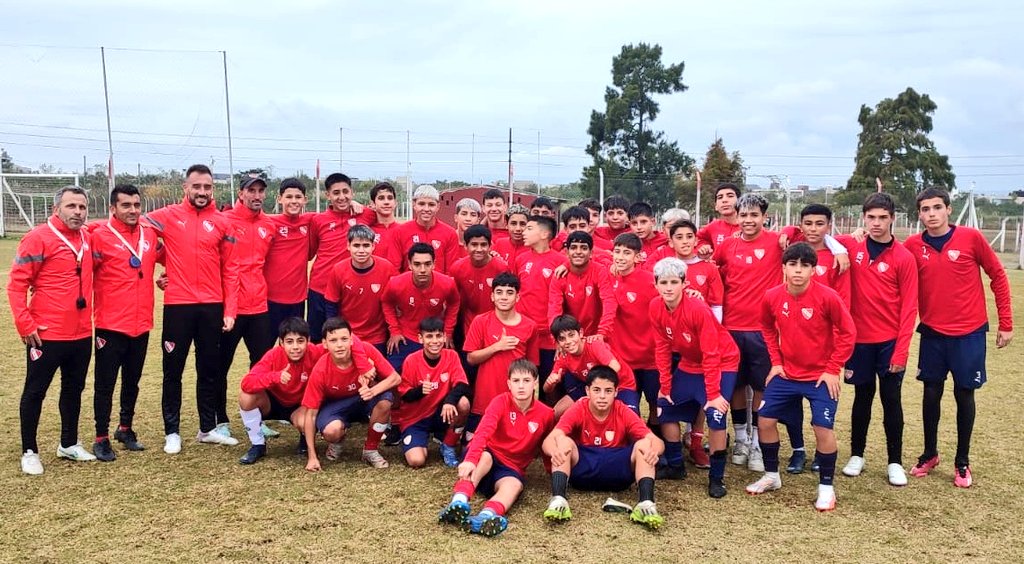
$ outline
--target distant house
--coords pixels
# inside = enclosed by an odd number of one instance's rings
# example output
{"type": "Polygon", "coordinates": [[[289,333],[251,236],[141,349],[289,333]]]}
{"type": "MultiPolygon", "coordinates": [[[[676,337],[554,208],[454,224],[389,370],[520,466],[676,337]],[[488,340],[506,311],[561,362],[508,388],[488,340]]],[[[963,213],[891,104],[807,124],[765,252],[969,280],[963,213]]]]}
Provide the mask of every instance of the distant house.
{"type": "MultiPolygon", "coordinates": [[[[440,193],[438,220],[452,225],[454,221],[456,204],[463,198],[471,198],[481,203],[483,194],[490,189],[498,189],[502,191],[507,201],[508,195],[508,188],[491,185],[473,185],[444,191],[440,193]]],[[[513,202],[529,207],[537,197],[536,194],[523,193],[516,190],[513,195],[513,202]]],[[[552,198],[557,206],[560,202],[556,199],[552,198]]],[[[557,214],[561,210],[556,210],[557,214]]]]}

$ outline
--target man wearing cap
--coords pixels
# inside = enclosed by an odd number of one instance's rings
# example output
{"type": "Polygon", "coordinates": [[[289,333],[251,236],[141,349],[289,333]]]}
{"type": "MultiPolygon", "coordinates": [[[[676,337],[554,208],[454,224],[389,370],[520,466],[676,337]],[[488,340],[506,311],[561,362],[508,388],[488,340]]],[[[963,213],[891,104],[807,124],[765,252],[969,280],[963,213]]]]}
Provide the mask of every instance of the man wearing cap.
{"type": "Polygon", "coordinates": [[[305,211],[306,201],[306,186],[297,178],[288,178],[281,181],[277,202],[281,213],[266,216],[273,222],[274,228],[263,269],[267,287],[267,309],[269,317],[269,339],[277,339],[280,323],[292,317],[304,318],[308,286],[309,234],[311,220],[315,213],[305,211]]]}
{"type": "Polygon", "coordinates": [[[207,165],[195,164],[188,169],[183,183],[184,201],[148,213],[144,217],[162,239],[165,248],[167,283],[164,298],[163,328],[161,337],[163,353],[163,383],[162,406],[165,431],[164,452],[175,455],[181,451],[180,416],[183,372],[192,343],[196,346],[196,391],[200,430],[196,438],[201,443],[236,445],[238,440],[215,430],[219,415],[226,413],[225,394],[219,390],[221,333],[232,331],[237,313],[239,279],[237,268],[233,262],[234,231],[229,221],[217,210],[213,195],[213,175],[207,165]]]}
{"type": "Polygon", "coordinates": [[[435,250],[435,270],[446,275],[451,267],[460,258],[461,248],[455,229],[448,225],[437,221],[436,215],[439,203],[439,194],[436,188],[430,185],[421,185],[415,191],[413,197],[413,220],[396,227],[389,238],[390,248],[385,251],[385,257],[403,271],[409,270],[408,250],[416,243],[424,243],[429,245],[435,250]]]}
{"type": "Polygon", "coordinates": [[[45,395],[57,369],[62,370],[59,406],[61,418],[61,437],[56,456],[75,461],[91,461],[96,459],[78,443],[78,425],[82,395],[91,354],[93,269],[92,256],[87,234],[81,229],[87,216],[87,199],[85,191],[75,185],[59,189],[54,198],[53,215],[42,225],[35,227],[20,241],[11,270],[7,293],[16,328],[26,348],[27,374],[20,402],[20,419],[22,448],[21,469],[28,475],[43,474],[37,442],[37,431],[45,395]]]}

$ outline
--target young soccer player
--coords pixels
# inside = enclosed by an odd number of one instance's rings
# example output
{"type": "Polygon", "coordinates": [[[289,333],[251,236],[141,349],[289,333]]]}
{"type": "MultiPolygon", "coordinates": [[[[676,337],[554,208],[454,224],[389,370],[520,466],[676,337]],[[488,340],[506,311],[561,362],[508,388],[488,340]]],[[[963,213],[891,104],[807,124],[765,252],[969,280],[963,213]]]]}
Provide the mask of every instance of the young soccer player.
{"type": "Polygon", "coordinates": [[[578,321],[572,315],[563,315],[555,318],[551,325],[551,334],[556,340],[561,354],[555,361],[551,375],[544,384],[545,395],[551,399],[562,395],[559,391],[565,393],[554,405],[556,419],[562,415],[573,403],[585,396],[585,387],[589,370],[598,365],[610,366],[618,375],[617,398],[627,407],[639,415],[639,396],[637,392],[636,383],[631,367],[619,362],[607,344],[601,340],[593,340],[585,338],[578,321]]]}
{"type": "Polygon", "coordinates": [[[816,439],[816,457],[820,464],[818,496],[814,507],[821,512],[835,509],[836,499],[833,483],[837,453],[837,443],[833,429],[840,390],[839,372],[853,350],[855,335],[853,320],[841,298],[834,290],[813,280],[813,270],[817,263],[817,254],[807,243],[795,243],[784,252],[782,259],[786,282],[769,290],[764,297],[761,312],[762,330],[771,360],[771,368],[767,378],[763,402],[760,408],[759,437],[764,459],[765,475],[745,488],[747,492],[754,495],[781,488],[782,484],[779,472],[779,440],[777,420],[789,412],[793,403],[799,403],[805,398],[810,402],[812,421],[816,439]]]}
{"type": "Polygon", "coordinates": [[[632,521],[656,530],[664,524],[664,518],[658,514],[654,499],[655,467],[665,444],[650,431],[639,416],[616,400],[618,381],[617,372],[608,366],[598,365],[589,370],[586,383],[586,397],[575,403],[565,412],[542,445],[543,452],[551,458],[552,473],[551,477],[552,497],[543,517],[551,521],[564,521],[570,519],[572,515],[567,499],[569,484],[578,490],[599,491],[623,491],[635,482],[638,489],[638,503],[629,516],[632,521]]]}
{"type": "Polygon", "coordinates": [[[652,207],[644,202],[635,202],[629,208],[628,213],[630,228],[642,241],[643,247],[640,257],[642,263],[648,261],[658,250],[667,245],[668,239],[657,227],[657,219],[652,207]]]}
{"type": "Polygon", "coordinates": [[[916,199],[919,217],[926,230],[907,239],[903,245],[914,256],[919,272],[920,351],[918,379],[924,383],[922,410],[924,426],[924,451],[911,471],[914,477],[924,477],[939,464],[937,438],[941,400],[947,373],[953,374],[953,390],[957,406],[957,448],[954,460],[954,486],[966,488],[973,484],[969,458],[970,443],[975,419],[975,393],[986,381],[986,336],[989,326],[980,271],[984,270],[990,279],[998,317],[996,345],[1000,349],[1011,343],[1013,331],[1010,286],[1002,264],[981,233],[971,227],[950,225],[949,219],[951,211],[949,195],[944,190],[929,188],[920,192],[916,199]]]}
{"type": "Polygon", "coordinates": [[[740,359],[738,350],[729,333],[724,329],[701,299],[684,294],[688,266],[679,259],[667,258],[655,265],[654,276],[659,296],[649,302],[649,315],[654,328],[656,348],[655,357],[659,375],[658,415],[666,445],[666,464],[659,468],[659,477],[677,479],[686,477],[679,423],[694,423],[699,412],[704,410],[711,431],[709,441],[711,448],[708,495],[716,499],[727,495],[723,480],[726,461],[726,417],[740,359]],[[681,355],[677,367],[672,366],[674,353],[681,355]]]}
{"type": "Polygon", "coordinates": [[[501,258],[491,255],[492,239],[490,230],[485,225],[472,225],[462,234],[469,254],[455,263],[451,269],[450,274],[455,281],[460,297],[461,334],[463,338],[468,334],[470,325],[477,316],[492,309],[492,285],[498,275],[509,270],[508,265],[501,258]]]}
{"type": "MultiPolygon", "coordinates": [[[[698,231],[694,223],[687,219],[683,219],[672,223],[669,227],[669,247],[673,257],[683,261],[687,266],[687,287],[698,291],[712,310],[717,320],[721,322],[723,313],[724,289],[721,274],[717,265],[713,262],[701,259],[696,252],[698,242],[697,235],[698,231]]],[[[647,262],[653,267],[655,263],[647,262]]],[[[656,253],[657,257],[662,253],[656,253]]]]}
{"type": "MultiPolygon", "coordinates": [[[[560,218],[563,228],[552,241],[551,247],[559,252],[564,249],[566,239],[571,232],[582,231],[593,235],[593,228],[590,222],[590,211],[580,206],[573,206],[563,211],[560,218]]],[[[600,238],[595,238],[594,245],[594,257],[600,264],[610,264],[610,253],[612,246],[610,241],[600,238]],[[603,251],[608,251],[607,255],[603,251]]]]}
{"type": "Polygon", "coordinates": [[[534,200],[530,207],[530,214],[533,215],[555,219],[556,217],[556,206],[553,201],[546,197],[540,196],[534,200]]]}
{"type": "MultiPolygon", "coordinates": [[[[394,215],[397,204],[397,194],[394,186],[387,182],[380,182],[370,189],[370,197],[376,217],[370,224],[376,235],[373,241],[375,245],[382,245],[383,237],[401,224],[394,215]]],[[[381,249],[387,249],[389,244],[385,241],[381,249]]]]}
{"type": "Polygon", "coordinates": [[[468,253],[464,235],[467,229],[480,223],[482,209],[479,203],[471,198],[462,198],[456,205],[456,211],[454,221],[454,225],[460,246],[459,253],[461,257],[465,257],[468,253]]]}
{"type": "Polygon", "coordinates": [[[732,183],[720,183],[715,190],[715,210],[720,216],[706,225],[697,233],[697,253],[702,257],[710,257],[717,246],[740,231],[738,212],[736,204],[741,194],[740,188],[732,183]]]}
{"type": "Polygon", "coordinates": [[[594,233],[595,236],[611,241],[617,236],[631,231],[628,218],[628,210],[630,206],[629,200],[620,195],[612,195],[605,200],[604,205],[604,217],[606,224],[595,228],[594,233]]]}
{"type": "Polygon", "coordinates": [[[410,269],[408,251],[416,244],[421,243],[429,245],[436,253],[435,262],[438,273],[447,273],[449,268],[460,257],[461,247],[455,229],[447,224],[436,220],[440,196],[436,188],[430,185],[421,185],[414,191],[412,211],[413,219],[402,224],[389,233],[387,241],[389,248],[378,250],[388,260],[404,271],[410,269]]]}
{"type": "Polygon", "coordinates": [[[500,190],[492,188],[487,190],[482,197],[482,224],[489,228],[496,243],[498,240],[508,238],[507,220],[506,213],[508,207],[505,194],[500,190]]]}
{"type": "Polygon", "coordinates": [[[401,401],[392,416],[392,422],[401,429],[401,442],[406,462],[411,468],[420,468],[426,464],[428,447],[431,435],[441,441],[440,450],[444,464],[453,468],[459,464],[456,449],[470,407],[468,396],[470,389],[458,355],[453,349],[447,348],[443,320],[431,316],[420,322],[420,339],[424,348],[412,354],[406,360],[398,390],[401,401]]]}
{"type": "Polygon", "coordinates": [[[547,305],[547,319],[549,323],[565,312],[578,319],[586,336],[609,341],[612,333],[617,306],[608,269],[596,264],[591,260],[593,238],[585,232],[577,231],[570,234],[566,242],[566,253],[569,259],[568,273],[562,277],[555,277],[550,284],[547,305]]]}
{"type": "Polygon", "coordinates": [[[589,232],[593,235],[600,222],[602,209],[601,205],[595,198],[585,198],[578,203],[578,206],[584,208],[589,212],[590,224],[588,232],[589,232]]]}
{"type": "Polygon", "coordinates": [[[514,267],[518,256],[530,251],[524,242],[524,236],[529,217],[529,210],[520,204],[514,204],[508,207],[506,237],[494,239],[493,246],[494,250],[510,267],[514,267]]]}
{"type": "Polygon", "coordinates": [[[385,259],[374,255],[376,234],[369,226],[357,225],[349,229],[347,238],[350,258],[344,259],[335,265],[324,293],[327,304],[325,309],[329,317],[339,316],[350,321],[353,334],[360,339],[373,345],[383,352],[387,338],[387,326],[383,312],[383,295],[389,281],[398,275],[397,268],[385,259]]]}
{"type": "Polygon", "coordinates": [[[439,515],[439,522],[461,525],[468,532],[490,536],[498,535],[506,529],[508,523],[505,515],[523,491],[526,469],[540,452],[541,443],[554,426],[554,414],[550,408],[534,398],[539,377],[535,365],[524,359],[517,359],[509,368],[507,384],[509,391],[494,398],[487,408],[475,435],[468,445],[464,460],[458,467],[458,480],[455,485],[452,499],[439,515]],[[469,501],[477,490],[490,497],[478,514],[470,515],[469,501]]]}
{"type": "Polygon", "coordinates": [[[341,443],[352,423],[368,416],[368,429],[362,452],[362,460],[375,468],[388,468],[388,463],[377,450],[389,419],[394,396],[391,391],[402,379],[377,349],[354,338],[347,322],[334,316],[323,324],[325,354],[317,361],[307,381],[301,404],[307,410],[303,427],[308,453],[306,471],[318,471],[322,468],[315,449],[315,433],[319,432],[328,443],[326,454],[327,460],[336,461],[341,453],[341,443]],[[366,374],[360,374],[353,358],[353,347],[361,347],[373,366],[376,375],[384,377],[375,381],[366,374]]]}
{"type": "Polygon", "coordinates": [[[266,258],[264,269],[267,285],[267,299],[271,337],[277,338],[280,323],[291,317],[304,317],[308,286],[309,225],[315,213],[305,213],[306,199],[306,186],[297,178],[288,178],[281,181],[277,203],[281,213],[267,216],[274,222],[274,234],[266,258]]]}

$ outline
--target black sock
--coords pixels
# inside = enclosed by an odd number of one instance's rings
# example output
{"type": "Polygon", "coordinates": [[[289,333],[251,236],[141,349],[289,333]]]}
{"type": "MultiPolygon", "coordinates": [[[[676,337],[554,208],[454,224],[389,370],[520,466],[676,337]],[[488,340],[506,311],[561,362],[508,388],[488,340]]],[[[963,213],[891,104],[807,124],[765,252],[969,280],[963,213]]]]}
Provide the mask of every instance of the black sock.
{"type": "Polygon", "coordinates": [[[976,408],[974,390],[954,387],[954,395],[957,406],[957,446],[955,460],[955,465],[959,467],[969,465],[969,455],[971,438],[975,419],[976,408]]]}
{"type": "Polygon", "coordinates": [[[922,458],[928,459],[937,455],[937,438],[938,426],[941,414],[941,401],[944,389],[944,382],[925,382],[923,390],[922,413],[924,437],[924,451],[922,458]]]}
{"type": "Polygon", "coordinates": [[[732,419],[734,426],[739,426],[747,424],[747,411],[745,407],[738,409],[731,409],[731,413],[732,419]]]}
{"type": "Polygon", "coordinates": [[[710,462],[709,479],[713,482],[721,482],[724,478],[724,472],[726,464],[726,450],[721,450],[711,453],[710,458],[710,462]]]}
{"type": "Polygon", "coordinates": [[[762,452],[763,461],[766,472],[778,472],[779,460],[778,454],[780,447],[780,442],[776,441],[772,443],[768,443],[761,440],[760,445],[762,452]]]}
{"type": "Polygon", "coordinates": [[[888,463],[902,464],[902,455],[904,419],[901,395],[902,383],[902,373],[898,375],[887,374],[880,380],[879,393],[883,410],[883,423],[886,439],[888,463]]]}
{"type": "Polygon", "coordinates": [[[553,471],[551,476],[552,490],[552,495],[567,498],[568,475],[566,473],[559,471],[553,471]]]}
{"type": "Polygon", "coordinates": [[[640,479],[637,484],[638,486],[638,498],[640,502],[647,501],[654,501],[654,490],[655,482],[654,478],[646,477],[640,479]]]}
{"type": "Polygon", "coordinates": [[[829,486],[833,485],[837,456],[837,452],[827,453],[816,452],[816,455],[819,462],[819,484],[829,486]]]}
{"type": "Polygon", "coordinates": [[[866,440],[871,418],[871,413],[877,385],[873,381],[855,386],[851,417],[851,455],[863,458],[866,445],[866,440]]]}
{"type": "Polygon", "coordinates": [[[752,409],[751,414],[751,425],[752,429],[756,429],[758,426],[758,411],[752,409]]]}

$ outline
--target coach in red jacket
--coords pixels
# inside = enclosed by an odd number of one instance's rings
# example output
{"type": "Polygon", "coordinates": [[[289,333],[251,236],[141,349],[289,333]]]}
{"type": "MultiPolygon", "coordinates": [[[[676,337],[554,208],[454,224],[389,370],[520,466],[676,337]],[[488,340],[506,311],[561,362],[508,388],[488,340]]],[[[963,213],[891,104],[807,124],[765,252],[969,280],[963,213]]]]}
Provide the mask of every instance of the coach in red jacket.
{"type": "Polygon", "coordinates": [[[179,433],[182,375],[192,341],[196,344],[197,401],[200,423],[199,442],[232,445],[238,442],[227,433],[227,420],[217,421],[218,413],[226,410],[222,393],[218,392],[220,365],[219,349],[221,333],[232,330],[237,314],[238,272],[231,259],[235,238],[230,222],[216,209],[213,196],[213,176],[208,166],[197,164],[188,168],[183,186],[185,197],[183,202],[156,210],[144,216],[161,237],[165,248],[168,283],[165,293],[162,337],[163,359],[163,391],[162,404],[165,433],[165,453],[176,454],[181,450],[181,438],[179,433]],[[224,423],[220,430],[214,431],[219,423],[224,423]]]}
{"type": "Polygon", "coordinates": [[[91,356],[92,316],[92,258],[86,233],[82,229],[87,213],[87,194],[78,186],[67,186],[57,192],[52,216],[45,223],[33,229],[20,241],[11,271],[7,292],[16,328],[26,346],[27,375],[20,402],[20,420],[23,455],[21,461],[22,472],[36,476],[43,473],[37,442],[37,431],[44,399],[57,368],[61,369],[61,385],[59,407],[61,418],[61,437],[56,456],[77,461],[96,460],[78,441],[78,427],[82,393],[91,356]]]}

